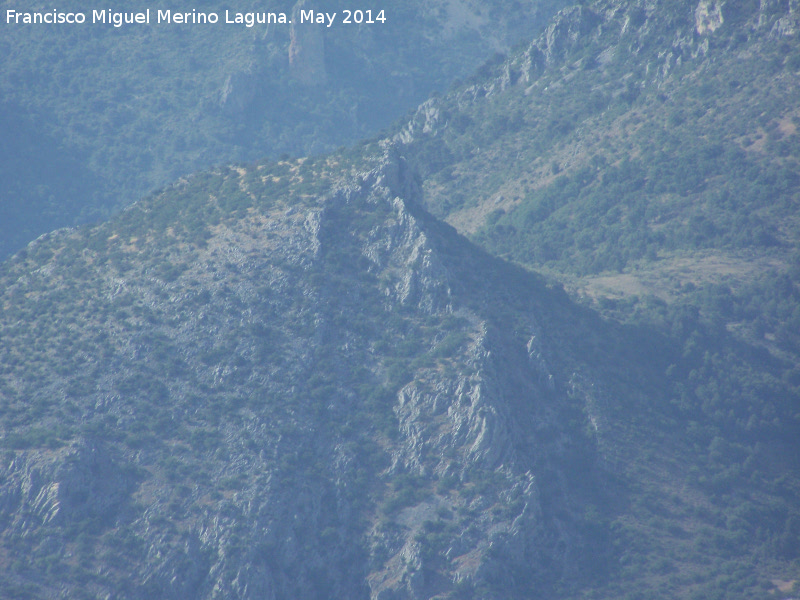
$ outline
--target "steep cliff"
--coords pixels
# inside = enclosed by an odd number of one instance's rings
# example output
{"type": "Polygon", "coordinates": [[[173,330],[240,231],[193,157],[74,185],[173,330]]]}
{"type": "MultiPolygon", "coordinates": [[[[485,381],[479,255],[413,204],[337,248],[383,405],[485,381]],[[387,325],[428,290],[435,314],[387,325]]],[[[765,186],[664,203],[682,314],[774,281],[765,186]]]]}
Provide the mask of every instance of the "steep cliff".
{"type": "Polygon", "coordinates": [[[310,3],[301,1],[294,6],[292,12],[292,20],[289,49],[288,50],[289,64],[292,76],[306,85],[320,86],[326,84],[327,74],[325,66],[325,43],[322,29],[313,23],[302,23],[300,10],[311,11],[315,10],[310,3]]]}

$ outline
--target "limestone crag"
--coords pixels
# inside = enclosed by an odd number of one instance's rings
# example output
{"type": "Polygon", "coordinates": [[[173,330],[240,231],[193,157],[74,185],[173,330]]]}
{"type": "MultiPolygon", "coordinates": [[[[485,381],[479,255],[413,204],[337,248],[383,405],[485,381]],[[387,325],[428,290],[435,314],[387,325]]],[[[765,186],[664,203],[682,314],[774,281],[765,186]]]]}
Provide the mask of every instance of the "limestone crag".
{"type": "Polygon", "coordinates": [[[306,0],[300,0],[294,7],[292,11],[290,42],[288,52],[290,71],[293,77],[304,84],[311,86],[317,86],[324,85],[328,79],[325,64],[325,46],[323,30],[317,25],[312,23],[301,23],[300,10],[312,10],[312,4],[306,0]]]}

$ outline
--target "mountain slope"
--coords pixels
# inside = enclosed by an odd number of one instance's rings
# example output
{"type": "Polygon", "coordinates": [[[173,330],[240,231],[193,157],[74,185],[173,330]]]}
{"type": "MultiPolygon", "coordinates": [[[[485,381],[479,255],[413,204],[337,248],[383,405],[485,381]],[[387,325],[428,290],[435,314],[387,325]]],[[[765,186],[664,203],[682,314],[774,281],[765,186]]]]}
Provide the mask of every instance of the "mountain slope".
{"type": "MultiPolygon", "coordinates": [[[[7,597],[208,597],[533,598],[545,593],[554,597],[618,597],[636,588],[678,596],[724,590],[732,598],[761,591],[774,573],[788,579],[795,535],[789,496],[796,485],[792,425],[756,427],[757,449],[729,441],[723,421],[683,424],[702,417],[693,404],[677,405],[670,394],[699,375],[685,371],[694,359],[653,330],[616,326],[571,303],[564,293],[525,271],[484,254],[418,207],[419,184],[402,160],[368,145],[357,155],[252,166],[196,175],[95,228],[52,233],[4,265],[2,308],[2,500],[3,594],[7,597]],[[716,431],[708,459],[697,450],[716,431]]],[[[708,383],[721,375],[712,360],[701,377],[708,383]]],[[[781,420],[792,405],[774,403],[771,408],[781,420]]]]}
{"type": "MultiPolygon", "coordinates": [[[[798,105],[797,14],[794,6],[775,3],[724,5],[704,2],[598,3],[562,10],[539,38],[506,60],[495,61],[467,83],[423,104],[411,119],[397,128],[394,138],[423,177],[425,205],[489,251],[547,273],[608,318],[662,333],[675,353],[667,360],[665,397],[673,410],[653,409],[653,400],[632,410],[642,419],[633,430],[650,431],[651,441],[634,435],[616,447],[630,462],[624,469],[637,489],[630,512],[617,521],[624,568],[607,592],[612,598],[637,593],[659,597],[767,594],[747,586],[747,569],[776,569],[779,562],[796,560],[797,453],[800,278],[797,266],[799,169],[796,126],[798,105]]],[[[796,579],[796,568],[789,567],[788,586],[796,579]]]]}
{"type": "Polygon", "coordinates": [[[7,449],[1,478],[5,595],[119,594],[128,597],[454,597],[480,590],[481,597],[499,597],[514,588],[523,598],[599,569],[590,554],[606,543],[601,522],[587,533],[580,528],[588,505],[601,512],[605,494],[590,483],[601,473],[583,411],[592,394],[576,383],[583,354],[567,351],[576,334],[548,322],[594,322],[531,276],[481,253],[416,206],[416,184],[397,159],[385,159],[370,170],[341,180],[342,159],[286,163],[195,176],[153,199],[138,203],[111,222],[84,231],[53,233],[7,264],[3,277],[2,444],[7,449]]]}
{"type": "Polygon", "coordinates": [[[748,283],[756,272],[786,273],[794,262],[798,239],[798,123],[800,106],[798,94],[797,14],[792,6],[662,2],[649,5],[610,2],[563,11],[533,44],[445,97],[429,101],[397,135],[425,176],[426,206],[492,251],[536,268],[557,271],[571,286],[593,295],[621,297],[650,287],[661,300],[683,296],[681,284],[722,283],[714,267],[722,264],[734,289],[748,283]]]}

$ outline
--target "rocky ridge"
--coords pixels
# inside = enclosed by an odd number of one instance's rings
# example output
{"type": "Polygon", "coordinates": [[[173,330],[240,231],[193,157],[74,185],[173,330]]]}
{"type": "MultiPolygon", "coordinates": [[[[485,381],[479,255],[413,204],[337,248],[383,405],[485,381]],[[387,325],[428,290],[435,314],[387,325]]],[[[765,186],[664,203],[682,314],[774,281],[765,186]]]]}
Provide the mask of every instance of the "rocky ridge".
{"type": "MultiPolygon", "coordinates": [[[[513,86],[522,86],[526,95],[548,91],[535,85],[547,68],[554,67],[563,70],[566,59],[577,61],[573,66],[588,71],[602,69],[611,61],[627,62],[630,70],[625,79],[640,90],[651,86],[662,87],[675,69],[690,62],[699,65],[705,58],[720,59],[736,30],[745,30],[752,41],[775,45],[792,38],[798,30],[798,7],[793,3],[761,2],[757,10],[748,10],[705,0],[701,0],[692,11],[680,10],[677,16],[668,12],[671,7],[659,2],[638,2],[626,3],[614,0],[564,8],[557,12],[543,31],[525,48],[510,55],[507,60],[487,62],[477,83],[463,85],[444,98],[432,98],[421,104],[412,117],[394,136],[395,141],[408,145],[426,135],[440,135],[454,112],[501,93],[513,86]],[[731,23],[723,30],[726,16],[731,23]],[[714,56],[707,56],[713,46],[714,56]]],[[[576,75],[568,73],[562,84],[567,84],[576,75]]]]}
{"type": "Polygon", "coordinates": [[[4,549],[18,548],[29,565],[5,569],[5,591],[31,586],[44,597],[63,597],[80,589],[129,597],[284,598],[294,597],[449,598],[472,588],[493,597],[512,584],[522,596],[579,571],[589,543],[576,529],[581,496],[560,463],[592,465],[593,444],[564,420],[582,405],[568,398],[567,375],[550,371],[538,300],[550,294],[538,280],[519,272],[512,286],[496,273],[509,268],[481,254],[418,206],[419,185],[396,156],[304,200],[223,212],[196,244],[180,228],[181,216],[215,203],[214,186],[227,185],[260,198],[261,169],[233,171],[182,184],[158,197],[135,205],[116,220],[89,230],[60,232],[38,242],[5,268],[2,331],[5,345],[2,389],[4,455],[0,507],[4,549]],[[76,363],[36,375],[33,366],[66,351],[76,363]],[[51,324],[13,316],[48,304],[51,324]],[[519,298],[513,314],[497,315],[498,294],[519,298]],[[150,231],[132,223],[143,215],[159,220],[159,212],[174,215],[150,231]],[[61,311],[64,301],[87,309],[78,315],[61,311]],[[13,359],[32,348],[23,364],[13,359]]]}

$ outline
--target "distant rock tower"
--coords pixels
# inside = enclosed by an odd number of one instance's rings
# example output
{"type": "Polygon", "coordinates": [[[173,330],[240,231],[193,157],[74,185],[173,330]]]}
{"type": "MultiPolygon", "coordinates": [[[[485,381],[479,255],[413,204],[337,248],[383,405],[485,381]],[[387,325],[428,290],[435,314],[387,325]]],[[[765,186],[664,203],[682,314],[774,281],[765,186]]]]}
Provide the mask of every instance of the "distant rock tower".
{"type": "Polygon", "coordinates": [[[325,55],[323,31],[321,26],[311,23],[300,24],[301,10],[313,10],[311,3],[305,0],[299,0],[295,5],[292,12],[291,39],[289,49],[290,72],[294,78],[308,85],[321,85],[327,82],[327,74],[325,68],[325,55]]]}

